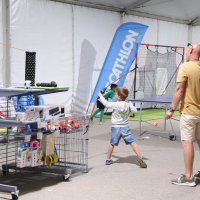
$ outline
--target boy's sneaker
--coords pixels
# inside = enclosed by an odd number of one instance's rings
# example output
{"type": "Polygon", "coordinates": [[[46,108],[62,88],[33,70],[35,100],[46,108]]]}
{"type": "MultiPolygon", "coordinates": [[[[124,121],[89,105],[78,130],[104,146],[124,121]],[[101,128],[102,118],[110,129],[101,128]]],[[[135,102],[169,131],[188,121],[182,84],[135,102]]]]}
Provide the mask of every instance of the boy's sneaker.
{"type": "Polygon", "coordinates": [[[103,122],[99,122],[99,125],[103,125],[103,122]]]}
{"type": "Polygon", "coordinates": [[[113,164],[113,161],[111,160],[106,160],[105,163],[105,165],[109,165],[113,164]]]}
{"type": "Polygon", "coordinates": [[[183,173],[179,178],[171,180],[171,183],[177,185],[188,186],[192,187],[197,185],[196,184],[194,180],[194,178],[190,178],[190,179],[185,176],[183,173]]]}
{"type": "Polygon", "coordinates": [[[200,171],[198,171],[194,176],[194,181],[197,182],[195,183],[200,182],[200,171]]]}
{"type": "Polygon", "coordinates": [[[142,158],[137,157],[137,159],[136,159],[138,163],[141,168],[147,168],[147,164],[145,162],[142,158]]]}

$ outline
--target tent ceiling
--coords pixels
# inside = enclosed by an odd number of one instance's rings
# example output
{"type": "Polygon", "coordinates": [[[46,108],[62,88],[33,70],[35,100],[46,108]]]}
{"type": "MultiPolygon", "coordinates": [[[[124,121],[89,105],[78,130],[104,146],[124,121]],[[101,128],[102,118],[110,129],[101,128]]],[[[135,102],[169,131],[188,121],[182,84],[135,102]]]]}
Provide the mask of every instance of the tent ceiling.
{"type": "Polygon", "coordinates": [[[143,17],[147,17],[157,19],[191,25],[200,25],[200,15],[199,11],[200,5],[200,0],[51,0],[54,1],[61,2],[71,4],[82,6],[92,7],[93,8],[102,9],[125,13],[143,17]]]}

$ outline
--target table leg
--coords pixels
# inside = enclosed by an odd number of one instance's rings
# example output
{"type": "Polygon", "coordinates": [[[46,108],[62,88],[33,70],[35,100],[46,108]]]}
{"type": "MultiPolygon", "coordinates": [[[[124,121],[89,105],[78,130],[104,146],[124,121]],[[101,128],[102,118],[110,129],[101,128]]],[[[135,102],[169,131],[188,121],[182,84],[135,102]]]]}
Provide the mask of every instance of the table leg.
{"type": "Polygon", "coordinates": [[[141,129],[142,123],[142,102],[140,102],[140,114],[139,127],[139,132],[141,136],[142,134],[142,127],[141,129]]]}

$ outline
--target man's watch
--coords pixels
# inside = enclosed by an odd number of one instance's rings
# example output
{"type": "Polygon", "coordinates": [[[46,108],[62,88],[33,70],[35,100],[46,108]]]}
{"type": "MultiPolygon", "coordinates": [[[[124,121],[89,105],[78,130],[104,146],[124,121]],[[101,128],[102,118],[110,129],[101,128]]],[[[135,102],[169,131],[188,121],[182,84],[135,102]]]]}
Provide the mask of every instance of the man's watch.
{"type": "Polygon", "coordinates": [[[167,110],[173,113],[174,111],[175,113],[175,109],[174,108],[170,106],[167,110]]]}

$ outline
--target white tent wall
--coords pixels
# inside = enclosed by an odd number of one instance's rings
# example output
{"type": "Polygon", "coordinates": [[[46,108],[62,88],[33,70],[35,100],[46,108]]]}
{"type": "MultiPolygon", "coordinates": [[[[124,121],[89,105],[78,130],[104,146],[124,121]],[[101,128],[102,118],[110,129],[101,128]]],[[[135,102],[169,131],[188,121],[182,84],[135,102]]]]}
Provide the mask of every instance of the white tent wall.
{"type": "Polygon", "coordinates": [[[11,63],[12,73],[11,77],[12,83],[23,83],[25,75],[25,51],[36,52],[36,82],[49,82],[52,80],[56,81],[59,85],[65,85],[70,87],[70,92],[62,98],[62,94],[44,96],[47,103],[52,103],[56,102],[60,104],[65,104],[67,108],[71,108],[71,101],[73,101],[72,108],[74,112],[86,110],[90,98],[100,71],[103,62],[115,31],[120,24],[120,17],[117,13],[81,7],[41,0],[25,0],[23,1],[11,1],[11,25],[10,29],[11,35],[11,45],[16,47],[21,50],[11,49],[11,63]],[[97,58],[95,52],[100,52],[97,58]],[[105,17],[110,19],[105,22],[105,17]]]}
{"type": "MultiPolygon", "coordinates": [[[[71,87],[73,83],[73,78],[72,74],[73,70],[72,59],[72,15],[71,6],[43,0],[25,0],[15,1],[11,0],[10,11],[10,30],[11,46],[19,48],[21,50],[15,49],[11,49],[11,77],[12,83],[24,84],[25,74],[25,51],[36,52],[36,75],[35,82],[48,82],[55,81],[60,86],[67,86],[71,87]]],[[[52,103],[67,104],[68,108],[71,103],[72,89],[70,91],[64,94],[59,93],[54,95],[44,95],[45,102],[52,103]]]]}
{"type": "Polygon", "coordinates": [[[199,35],[200,31],[200,26],[193,26],[191,32],[191,41],[196,42],[200,42],[200,33],[199,35]]]}
{"type": "MultiPolygon", "coordinates": [[[[16,83],[23,84],[25,76],[25,51],[36,52],[36,82],[49,82],[53,80],[57,82],[59,86],[66,86],[70,87],[69,92],[62,94],[50,95],[44,96],[46,103],[52,103],[65,104],[67,108],[76,111],[80,111],[85,110],[92,93],[113,37],[116,30],[121,23],[130,21],[142,23],[150,26],[142,42],[164,45],[172,45],[185,46],[188,41],[188,27],[187,25],[130,15],[121,15],[120,13],[85,7],[72,5],[46,0],[10,0],[10,45],[17,48],[10,48],[11,56],[11,82],[16,83]]],[[[199,27],[192,27],[192,33],[197,40],[200,41],[198,34],[199,27]]],[[[0,47],[0,67],[2,70],[2,46],[0,47]]],[[[2,21],[0,18],[0,43],[2,38],[2,21]]],[[[0,13],[2,17],[2,9],[0,9],[0,13]]]]}
{"type": "Polygon", "coordinates": [[[172,23],[172,22],[159,21],[158,40],[158,44],[165,45],[181,46],[185,46],[187,45],[188,37],[188,26],[183,24],[172,23]]]}
{"type": "Polygon", "coordinates": [[[156,44],[170,46],[170,45],[185,46],[188,39],[188,27],[187,25],[170,22],[163,21],[149,18],[146,18],[129,15],[130,16],[125,17],[125,21],[132,21],[145,24],[149,26],[149,27],[144,37],[142,42],[145,43],[156,44]]]}
{"type": "Polygon", "coordinates": [[[3,20],[2,22],[3,18],[3,14],[2,10],[3,12],[2,5],[3,7],[2,2],[1,0],[0,3],[0,73],[1,71],[0,76],[0,84],[4,83],[3,82],[3,72],[2,74],[3,70],[3,47],[2,43],[3,39],[3,20]]]}
{"type": "Polygon", "coordinates": [[[144,43],[157,44],[158,36],[157,32],[158,28],[158,24],[157,20],[153,19],[140,17],[131,15],[125,15],[124,19],[124,23],[125,22],[131,21],[141,23],[146,25],[149,26],[146,33],[145,34],[142,42],[144,43]]]}
{"type": "Polygon", "coordinates": [[[120,24],[120,17],[117,13],[94,9],[74,6],[74,47],[75,67],[74,76],[75,74],[74,87],[74,99],[72,108],[73,112],[84,112],[86,111],[94,88],[100,72],[111,42],[116,29],[120,24]]]}

